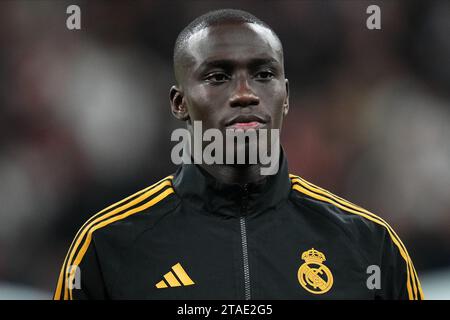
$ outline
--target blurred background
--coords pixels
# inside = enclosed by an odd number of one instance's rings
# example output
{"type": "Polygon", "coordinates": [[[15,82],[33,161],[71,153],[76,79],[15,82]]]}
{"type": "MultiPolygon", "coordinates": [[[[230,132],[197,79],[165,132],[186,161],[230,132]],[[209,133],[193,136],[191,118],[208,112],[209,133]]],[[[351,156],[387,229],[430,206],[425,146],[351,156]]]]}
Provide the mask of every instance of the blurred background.
{"type": "Polygon", "coordinates": [[[450,1],[443,1],[165,1],[111,1],[1,0],[0,9],[0,299],[47,299],[51,297],[63,259],[76,232],[86,219],[100,210],[174,172],[176,167],[170,161],[171,131],[184,125],[172,117],[169,110],[168,90],[174,82],[171,63],[174,40],[183,27],[200,14],[219,8],[235,8],[249,11],[273,27],[283,41],[287,76],[290,81],[290,110],[284,125],[282,143],[288,155],[290,171],[366,208],[387,220],[403,240],[414,262],[427,299],[450,299],[450,1]],[[75,3],[81,7],[81,31],[71,31],[66,28],[66,7],[75,3]],[[381,30],[368,30],[366,7],[376,3],[381,9],[381,30]]]}

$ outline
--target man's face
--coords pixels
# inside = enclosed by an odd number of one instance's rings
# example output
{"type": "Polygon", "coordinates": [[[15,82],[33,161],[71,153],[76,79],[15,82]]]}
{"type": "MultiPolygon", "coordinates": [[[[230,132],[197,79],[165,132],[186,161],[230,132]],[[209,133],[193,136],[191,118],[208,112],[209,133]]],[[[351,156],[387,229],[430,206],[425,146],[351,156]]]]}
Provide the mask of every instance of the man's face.
{"type": "Polygon", "coordinates": [[[281,45],[271,31],[259,25],[247,23],[221,25],[205,28],[192,35],[188,41],[185,60],[180,81],[178,104],[172,90],[171,95],[173,112],[175,107],[183,107],[187,113],[186,118],[191,125],[195,121],[202,121],[203,131],[214,127],[225,133],[226,129],[240,128],[245,130],[250,128],[281,129],[283,117],[288,111],[288,82],[285,78],[281,45]]]}

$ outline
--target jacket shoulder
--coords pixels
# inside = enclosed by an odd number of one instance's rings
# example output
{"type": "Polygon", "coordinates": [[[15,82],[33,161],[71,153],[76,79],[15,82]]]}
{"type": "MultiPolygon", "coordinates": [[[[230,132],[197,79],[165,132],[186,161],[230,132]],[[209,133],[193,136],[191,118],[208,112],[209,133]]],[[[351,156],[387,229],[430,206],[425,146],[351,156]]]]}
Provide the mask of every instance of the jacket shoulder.
{"type": "Polygon", "coordinates": [[[113,204],[102,210],[90,218],[89,221],[93,219],[97,220],[97,223],[101,221],[101,229],[105,229],[122,226],[127,227],[137,226],[141,221],[155,218],[171,211],[175,192],[172,182],[173,176],[170,175],[151,185],[113,204]]]}
{"type": "Polygon", "coordinates": [[[372,239],[378,241],[386,236],[390,235],[394,238],[398,238],[391,226],[382,218],[358,205],[336,195],[331,192],[312,183],[297,175],[290,174],[291,184],[293,195],[293,201],[314,211],[324,216],[328,219],[339,225],[347,231],[351,233],[358,238],[372,239]]]}
{"type": "Polygon", "coordinates": [[[121,239],[125,234],[127,238],[139,233],[142,228],[150,226],[149,224],[173,209],[175,203],[174,198],[175,192],[172,183],[173,176],[170,175],[151,185],[111,205],[100,211],[89,218],[84,225],[80,228],[80,232],[88,232],[97,237],[102,236],[113,236],[119,234],[121,239]]]}
{"type": "Polygon", "coordinates": [[[101,267],[97,264],[107,264],[111,266],[110,270],[115,270],[118,265],[121,250],[128,246],[138,234],[150,226],[162,216],[176,207],[172,182],[173,176],[168,176],[158,182],[135,193],[109,206],[95,214],[84,223],[74,238],[64,261],[60,274],[54,299],[72,298],[72,291],[67,289],[68,280],[65,275],[71,266],[81,266],[87,272],[95,272],[101,267]],[[114,252],[118,253],[116,255],[110,254],[114,252]]]}

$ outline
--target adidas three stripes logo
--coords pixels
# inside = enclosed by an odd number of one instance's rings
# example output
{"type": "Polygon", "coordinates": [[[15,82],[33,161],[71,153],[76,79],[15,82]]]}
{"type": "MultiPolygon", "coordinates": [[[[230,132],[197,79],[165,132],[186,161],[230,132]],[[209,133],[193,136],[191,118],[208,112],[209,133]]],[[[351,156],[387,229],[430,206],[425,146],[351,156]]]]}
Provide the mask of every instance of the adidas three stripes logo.
{"type": "Polygon", "coordinates": [[[173,266],[172,267],[172,271],[170,271],[164,275],[164,279],[157,283],[155,286],[159,289],[171,287],[187,286],[195,284],[183,268],[180,263],[178,263],[173,266]]]}

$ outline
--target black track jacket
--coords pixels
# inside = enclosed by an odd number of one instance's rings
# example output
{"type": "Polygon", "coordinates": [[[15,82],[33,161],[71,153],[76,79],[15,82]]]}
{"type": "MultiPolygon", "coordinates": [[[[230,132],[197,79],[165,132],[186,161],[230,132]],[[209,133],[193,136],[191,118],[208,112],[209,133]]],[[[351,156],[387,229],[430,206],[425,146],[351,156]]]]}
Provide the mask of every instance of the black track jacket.
{"type": "Polygon", "coordinates": [[[281,152],[280,169],[276,175],[268,176],[260,183],[239,186],[220,183],[195,164],[181,165],[175,174],[101,211],[88,220],[79,231],[71,245],[61,270],[54,299],[378,299],[422,299],[423,295],[416,271],[405,247],[391,227],[381,218],[295,175],[289,175],[285,156],[281,152]]]}

